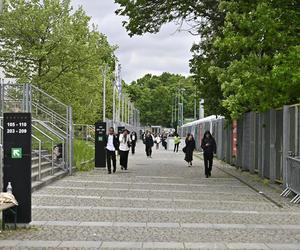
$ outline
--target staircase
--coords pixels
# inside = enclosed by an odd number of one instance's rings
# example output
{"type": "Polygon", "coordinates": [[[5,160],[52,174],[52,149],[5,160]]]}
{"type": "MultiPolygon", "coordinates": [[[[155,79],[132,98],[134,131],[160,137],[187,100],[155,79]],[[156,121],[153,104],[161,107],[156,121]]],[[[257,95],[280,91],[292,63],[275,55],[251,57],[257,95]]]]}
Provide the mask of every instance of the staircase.
{"type": "MultiPolygon", "coordinates": [[[[32,192],[67,175],[72,173],[73,157],[73,136],[72,109],[36,87],[28,84],[3,83],[0,78],[0,171],[2,176],[2,153],[3,113],[8,112],[30,112],[32,115],[32,192]],[[62,144],[62,158],[57,161],[53,159],[53,147],[58,144],[62,144]]],[[[2,178],[0,175],[0,184],[2,185],[2,178]]]]}
{"type": "Polygon", "coordinates": [[[39,158],[39,152],[32,152],[32,171],[31,175],[32,183],[32,192],[33,192],[51,183],[68,175],[68,171],[62,169],[61,165],[56,163],[52,165],[52,155],[47,151],[42,151],[41,163],[39,164],[40,159],[39,158]]]}

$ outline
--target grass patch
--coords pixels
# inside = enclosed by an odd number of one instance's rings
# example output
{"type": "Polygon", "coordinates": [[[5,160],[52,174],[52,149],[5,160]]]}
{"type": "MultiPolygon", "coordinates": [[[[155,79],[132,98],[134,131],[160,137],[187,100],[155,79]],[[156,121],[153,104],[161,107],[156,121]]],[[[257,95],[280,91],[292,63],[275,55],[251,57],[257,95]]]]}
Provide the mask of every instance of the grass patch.
{"type": "Polygon", "coordinates": [[[78,171],[89,171],[94,169],[94,162],[95,152],[94,145],[92,142],[75,139],[74,142],[74,159],[77,172],[78,171]]]}

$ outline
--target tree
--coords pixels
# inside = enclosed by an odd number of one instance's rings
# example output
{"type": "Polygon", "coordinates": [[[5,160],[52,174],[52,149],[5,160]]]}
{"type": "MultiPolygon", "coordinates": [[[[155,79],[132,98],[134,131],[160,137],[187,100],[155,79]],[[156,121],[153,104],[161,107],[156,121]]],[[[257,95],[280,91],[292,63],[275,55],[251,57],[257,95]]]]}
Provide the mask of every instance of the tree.
{"type": "Polygon", "coordinates": [[[190,62],[191,72],[194,76],[194,83],[200,96],[205,100],[205,111],[206,115],[215,114],[225,114],[226,110],[223,106],[222,102],[224,98],[221,89],[221,85],[216,75],[208,73],[210,66],[224,66],[224,55],[219,55],[218,51],[211,49],[216,35],[221,33],[225,15],[226,14],[218,9],[220,0],[212,0],[208,1],[204,0],[200,1],[189,0],[185,1],[178,0],[162,1],[154,1],[150,0],[144,1],[140,0],[136,1],[126,0],[114,0],[121,6],[117,11],[118,15],[126,16],[130,19],[123,23],[130,36],[137,35],[141,35],[146,32],[153,33],[159,32],[162,25],[169,22],[175,22],[179,27],[179,29],[186,30],[194,35],[199,35],[201,42],[192,46],[193,57],[190,62]]]}
{"type": "Polygon", "coordinates": [[[215,39],[214,48],[223,51],[229,55],[229,63],[227,67],[220,68],[211,68],[212,72],[218,75],[225,98],[223,103],[225,107],[230,113],[233,118],[237,118],[246,111],[265,111],[271,108],[276,108],[286,104],[291,104],[299,101],[300,94],[299,67],[299,62],[296,55],[299,50],[300,39],[299,34],[300,20],[299,1],[283,1],[285,0],[273,1],[262,0],[256,1],[245,1],[237,0],[235,1],[222,1],[220,6],[223,11],[227,13],[222,36],[215,39]]]}
{"type": "Polygon", "coordinates": [[[174,0],[166,1],[136,0],[115,0],[121,6],[116,13],[130,18],[123,23],[130,35],[140,35],[146,32],[154,33],[158,32],[163,24],[170,22],[177,22],[182,28],[186,22],[189,26],[189,31],[194,34],[201,34],[201,43],[192,46],[193,58],[190,62],[191,71],[194,75],[195,83],[205,100],[206,114],[222,114],[235,118],[248,111],[263,111],[299,101],[300,94],[299,69],[299,50],[300,38],[299,34],[300,20],[300,3],[296,0],[236,0],[186,1],[174,0]]]}
{"type": "Polygon", "coordinates": [[[114,47],[110,46],[105,36],[97,31],[97,27],[93,25],[90,29],[90,19],[81,8],[74,11],[70,5],[70,0],[34,0],[30,1],[22,0],[6,0],[4,7],[4,11],[0,18],[0,40],[1,44],[0,53],[0,66],[3,67],[7,76],[17,78],[19,82],[31,83],[66,103],[73,106],[75,122],[86,123],[92,123],[100,117],[102,99],[101,86],[103,81],[99,69],[100,65],[108,64],[111,68],[108,78],[111,82],[114,63],[114,47]]]}
{"type": "Polygon", "coordinates": [[[174,104],[174,100],[175,94],[179,99],[179,95],[184,101],[184,116],[187,118],[193,117],[195,92],[192,79],[181,76],[168,73],[164,73],[159,76],[154,76],[150,74],[145,75],[143,78],[137,80],[126,86],[126,91],[141,113],[141,123],[147,125],[159,125],[167,127],[172,126],[171,122],[172,114],[172,107],[174,104]],[[184,87],[185,91],[182,95],[178,90],[184,87]]]}

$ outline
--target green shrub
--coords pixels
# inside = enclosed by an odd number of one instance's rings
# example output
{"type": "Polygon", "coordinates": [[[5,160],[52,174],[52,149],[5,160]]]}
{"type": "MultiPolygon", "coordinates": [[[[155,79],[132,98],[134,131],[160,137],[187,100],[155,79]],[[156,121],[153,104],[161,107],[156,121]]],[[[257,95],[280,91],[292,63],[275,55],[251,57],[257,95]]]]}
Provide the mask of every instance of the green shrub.
{"type": "Polygon", "coordinates": [[[74,160],[76,168],[79,171],[89,171],[93,169],[94,167],[94,159],[95,153],[94,144],[90,142],[76,139],[74,141],[74,160]]]}

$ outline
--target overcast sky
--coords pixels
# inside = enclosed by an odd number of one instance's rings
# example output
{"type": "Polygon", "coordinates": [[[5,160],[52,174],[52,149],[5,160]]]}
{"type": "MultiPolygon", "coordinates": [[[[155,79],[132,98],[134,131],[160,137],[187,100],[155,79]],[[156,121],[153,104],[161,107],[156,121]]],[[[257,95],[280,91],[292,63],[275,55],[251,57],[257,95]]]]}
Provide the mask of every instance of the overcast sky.
{"type": "Polygon", "coordinates": [[[159,34],[148,34],[141,36],[135,36],[131,39],[122,25],[123,19],[115,14],[115,10],[119,7],[113,0],[72,0],[72,3],[75,8],[82,5],[87,14],[92,17],[92,22],[98,25],[99,31],[105,34],[111,44],[120,46],[116,53],[122,66],[122,75],[124,80],[128,83],[141,77],[148,73],[159,74],[166,72],[177,73],[185,75],[189,75],[189,60],[191,57],[190,49],[196,38],[186,32],[176,32],[176,26],[172,24],[165,25],[159,34]]]}

